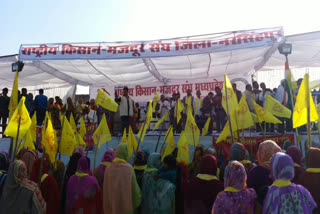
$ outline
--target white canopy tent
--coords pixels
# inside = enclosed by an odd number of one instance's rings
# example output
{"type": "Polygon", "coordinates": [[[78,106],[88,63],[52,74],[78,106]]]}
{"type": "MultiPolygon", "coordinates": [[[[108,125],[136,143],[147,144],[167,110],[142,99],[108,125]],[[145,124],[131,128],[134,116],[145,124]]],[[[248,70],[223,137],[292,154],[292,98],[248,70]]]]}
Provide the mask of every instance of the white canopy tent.
{"type": "MultiPolygon", "coordinates": [[[[311,66],[318,67],[320,62],[319,48],[320,44],[320,32],[292,36],[284,38],[282,28],[272,28],[253,30],[228,32],[224,33],[151,41],[104,43],[58,44],[21,45],[19,55],[0,57],[0,87],[12,87],[14,74],[11,70],[11,64],[19,59],[25,63],[24,69],[20,74],[19,87],[26,87],[29,91],[41,88],[53,91],[59,89],[55,94],[65,93],[73,86],[77,85],[90,86],[91,90],[90,95],[94,97],[96,88],[103,87],[112,93],[115,87],[127,85],[137,90],[133,95],[138,95],[137,86],[165,86],[179,84],[211,82],[215,81],[219,82],[223,81],[223,75],[227,74],[231,80],[243,79],[250,83],[252,74],[259,70],[268,71],[279,68],[283,70],[285,58],[277,52],[277,46],[286,40],[293,45],[293,53],[289,57],[291,68],[311,66]]],[[[203,91],[215,90],[211,87],[217,85],[201,85],[203,91]]],[[[156,89],[161,93],[169,93],[174,90],[156,89]]],[[[192,89],[200,89],[200,85],[193,85],[192,89]]],[[[136,99],[145,99],[144,95],[136,99]]],[[[179,90],[180,90],[185,86],[181,85],[179,90]]]]}

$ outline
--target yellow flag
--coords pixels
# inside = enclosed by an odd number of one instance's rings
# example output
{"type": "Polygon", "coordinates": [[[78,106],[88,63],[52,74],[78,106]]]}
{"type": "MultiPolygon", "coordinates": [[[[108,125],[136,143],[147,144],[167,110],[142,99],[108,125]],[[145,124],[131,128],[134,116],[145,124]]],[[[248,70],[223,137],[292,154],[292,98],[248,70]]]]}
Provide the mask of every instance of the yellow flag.
{"type": "Polygon", "coordinates": [[[132,130],[131,126],[129,126],[128,142],[127,147],[128,145],[128,158],[130,158],[135,150],[137,149],[138,145],[135,137],[132,130]]]}
{"type": "Polygon", "coordinates": [[[166,147],[165,148],[164,153],[162,157],[162,162],[164,158],[172,153],[175,148],[175,142],[173,132],[173,128],[174,127],[170,126],[165,136],[165,142],[167,142],[168,143],[166,147]]]}
{"type": "MultiPolygon", "coordinates": [[[[74,134],[77,132],[77,126],[74,119],[72,112],[70,115],[69,122],[74,134]]],[[[66,119],[65,117],[64,119],[66,119]]]]}
{"type": "Polygon", "coordinates": [[[123,136],[121,142],[122,143],[127,143],[126,129],[125,127],[124,129],[123,136]]]}
{"type": "Polygon", "coordinates": [[[176,100],[175,109],[174,115],[177,119],[177,123],[178,125],[181,118],[181,113],[184,109],[184,107],[179,97],[177,101],[176,100]]]}
{"type": "Polygon", "coordinates": [[[183,162],[188,165],[190,161],[189,147],[187,141],[184,130],[182,131],[180,135],[180,137],[177,146],[178,147],[178,151],[177,158],[178,162],[183,162]]]}
{"type": "Polygon", "coordinates": [[[59,152],[62,154],[69,156],[71,156],[76,144],[74,132],[71,126],[66,118],[64,118],[64,123],[62,127],[61,139],[60,141],[59,152]]]}
{"type": "Polygon", "coordinates": [[[259,122],[260,123],[264,121],[268,123],[274,123],[272,124],[282,123],[282,122],[271,114],[271,113],[267,111],[259,105],[257,104],[253,101],[252,100],[254,107],[255,111],[258,118],[259,122]]]}
{"type": "MultiPolygon", "coordinates": [[[[289,69],[289,71],[287,75],[286,74],[286,79],[290,90],[293,91],[295,91],[297,88],[297,83],[294,78],[292,74],[291,69],[289,69]]],[[[294,96],[296,95],[294,94],[293,94],[294,96]]]]}
{"type": "Polygon", "coordinates": [[[153,99],[153,104],[152,109],[153,107],[153,113],[155,111],[156,107],[157,104],[160,98],[160,97],[156,91],[155,94],[155,95],[153,99]]]}
{"type": "Polygon", "coordinates": [[[280,117],[284,117],[290,119],[291,117],[291,110],[287,108],[271,96],[269,95],[268,94],[266,99],[265,106],[265,110],[268,111],[274,115],[280,117]]]}
{"type": "Polygon", "coordinates": [[[94,143],[98,145],[98,148],[100,148],[102,144],[106,143],[107,142],[112,140],[112,138],[109,129],[106,119],[105,114],[103,114],[103,117],[99,125],[95,131],[93,135],[93,137],[94,143]]]}
{"type": "Polygon", "coordinates": [[[46,114],[43,125],[42,130],[42,136],[41,134],[42,138],[45,136],[45,132],[47,123],[49,117],[49,113],[47,111],[46,114]]]}
{"type": "Polygon", "coordinates": [[[137,136],[140,141],[143,142],[144,138],[145,135],[150,123],[152,119],[152,101],[149,102],[149,103],[147,112],[145,121],[144,123],[139,131],[137,136]]]}
{"type": "Polygon", "coordinates": [[[20,149],[19,147],[18,154],[19,152],[23,147],[27,147],[30,150],[35,150],[35,147],[32,136],[32,132],[31,129],[29,129],[24,137],[24,141],[20,144],[20,149]]]}
{"type": "Polygon", "coordinates": [[[208,117],[208,118],[203,128],[202,129],[202,136],[203,136],[207,135],[209,126],[211,121],[211,117],[208,117]]]}
{"type": "Polygon", "coordinates": [[[301,126],[307,124],[307,109],[310,108],[310,122],[313,122],[318,120],[318,115],[312,98],[309,85],[309,73],[306,73],[302,82],[297,96],[294,110],[293,115],[293,128],[296,128],[301,126]],[[310,100],[309,104],[307,101],[307,96],[309,96],[310,100]]]}
{"type": "Polygon", "coordinates": [[[98,92],[96,99],[96,105],[99,105],[108,110],[109,110],[113,112],[117,112],[118,106],[118,104],[105,92],[101,89],[99,89],[98,92]]]}
{"type": "Polygon", "coordinates": [[[247,104],[245,95],[244,93],[237,107],[236,112],[236,118],[235,116],[237,123],[237,127],[239,130],[248,128],[254,126],[254,122],[252,118],[251,113],[249,109],[248,104],[247,104]]]}
{"type": "Polygon", "coordinates": [[[231,132],[230,131],[229,121],[227,121],[223,129],[218,138],[216,143],[218,143],[226,140],[228,136],[231,132]]]}
{"type": "Polygon", "coordinates": [[[16,72],[14,81],[11,95],[10,99],[9,108],[9,120],[10,120],[14,113],[16,108],[17,108],[18,102],[18,78],[19,74],[18,69],[16,72]]]}
{"type": "Polygon", "coordinates": [[[56,162],[55,161],[57,150],[58,145],[57,144],[56,135],[52,125],[51,119],[48,116],[47,121],[47,127],[45,130],[45,134],[43,137],[43,141],[42,143],[45,149],[45,153],[47,153],[51,162],[52,163],[56,162]]]}
{"type": "Polygon", "coordinates": [[[79,133],[82,138],[86,135],[86,129],[85,122],[83,116],[82,116],[80,120],[80,126],[79,133]]]}
{"type": "Polygon", "coordinates": [[[159,128],[159,124],[160,125],[167,119],[168,111],[169,110],[167,110],[164,115],[160,120],[158,120],[153,129],[154,132],[158,126],[159,128]]]}
{"type": "MultiPolygon", "coordinates": [[[[316,107],[317,113],[319,116],[320,114],[320,103],[319,104],[318,103],[316,107]]],[[[320,134],[320,116],[318,119],[318,128],[320,134]]]]}
{"type": "Polygon", "coordinates": [[[193,117],[192,112],[190,108],[188,108],[187,113],[187,120],[185,126],[184,133],[186,137],[188,144],[193,146],[197,146],[199,143],[200,135],[200,131],[193,117]]]}
{"type": "Polygon", "coordinates": [[[254,122],[255,123],[259,123],[259,121],[257,115],[253,113],[251,113],[252,118],[254,122]]]}
{"type": "Polygon", "coordinates": [[[76,133],[75,139],[76,141],[75,147],[74,148],[80,147],[80,146],[84,149],[86,149],[87,144],[85,142],[79,133],[76,133]]]}
{"type": "Polygon", "coordinates": [[[4,135],[6,135],[15,138],[17,137],[18,126],[19,122],[19,118],[21,118],[20,123],[20,127],[18,139],[20,140],[24,137],[26,133],[29,129],[31,125],[32,122],[29,116],[29,114],[26,108],[24,103],[25,101],[25,97],[23,96],[20,101],[11,118],[7,126],[5,132],[4,130],[4,135]]]}
{"type": "Polygon", "coordinates": [[[35,141],[36,143],[37,137],[37,129],[36,127],[37,123],[36,112],[34,112],[34,113],[31,120],[32,120],[31,126],[30,127],[31,135],[34,143],[35,141]]]}
{"type": "Polygon", "coordinates": [[[222,92],[223,90],[222,99],[222,105],[226,113],[228,114],[227,107],[227,105],[226,100],[227,102],[226,95],[226,90],[227,88],[228,99],[228,103],[230,115],[236,110],[237,106],[238,103],[236,94],[233,89],[232,85],[229,79],[225,73],[224,77],[225,81],[224,82],[222,92]]]}

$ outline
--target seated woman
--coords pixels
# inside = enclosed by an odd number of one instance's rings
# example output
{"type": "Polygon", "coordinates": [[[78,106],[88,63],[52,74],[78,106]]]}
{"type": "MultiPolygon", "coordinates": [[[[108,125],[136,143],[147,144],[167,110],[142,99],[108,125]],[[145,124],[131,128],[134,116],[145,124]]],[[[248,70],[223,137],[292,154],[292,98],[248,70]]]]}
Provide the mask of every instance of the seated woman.
{"type": "Polygon", "coordinates": [[[294,164],[291,157],[281,152],[277,152],[272,158],[271,163],[271,174],[275,180],[272,185],[269,189],[265,198],[263,205],[263,214],[293,213],[298,214],[311,214],[316,205],[310,193],[303,186],[292,183],[291,182],[294,176],[294,164]]]}
{"type": "Polygon", "coordinates": [[[1,213],[14,214],[30,213],[33,214],[41,214],[46,213],[46,203],[42,196],[41,192],[37,184],[32,181],[27,179],[27,168],[25,163],[21,160],[17,160],[11,164],[6,181],[3,191],[2,197],[0,203],[1,213]]]}
{"type": "Polygon", "coordinates": [[[320,187],[319,183],[320,179],[320,149],[318,148],[313,148],[311,147],[307,155],[307,167],[308,167],[304,173],[299,177],[299,183],[309,190],[314,199],[317,204],[317,208],[314,211],[314,213],[320,214],[320,187]]]}
{"type": "Polygon", "coordinates": [[[94,176],[89,176],[90,168],[89,162],[87,157],[81,157],[78,162],[77,168],[77,172],[72,176],[70,178],[67,185],[67,214],[74,214],[78,213],[85,214],[92,214],[90,213],[103,214],[102,199],[102,192],[97,180],[94,176]]]}
{"type": "Polygon", "coordinates": [[[224,183],[224,191],[220,192],[217,196],[212,209],[212,213],[222,214],[225,213],[232,213],[234,212],[238,214],[253,214],[256,200],[256,195],[255,190],[250,188],[246,188],[246,181],[247,177],[246,172],[244,166],[240,163],[236,161],[232,161],[227,165],[224,183]]]}
{"type": "Polygon", "coordinates": [[[231,149],[231,153],[230,160],[237,161],[243,164],[246,170],[247,174],[248,174],[251,169],[253,168],[253,164],[248,160],[248,156],[247,155],[246,150],[243,144],[237,142],[237,143],[232,144],[231,149]]]}
{"type": "Polygon", "coordinates": [[[149,156],[147,167],[145,171],[142,183],[142,195],[141,214],[158,213],[173,213],[173,205],[175,193],[175,185],[170,182],[170,181],[162,179],[155,180],[154,177],[157,173],[158,169],[160,168],[161,162],[161,158],[159,153],[153,153],[149,156]]]}
{"type": "Polygon", "coordinates": [[[223,182],[218,180],[217,175],[217,162],[215,157],[207,154],[203,156],[199,164],[198,174],[191,179],[190,183],[189,188],[186,195],[185,213],[190,214],[210,214],[214,202],[218,193],[224,190],[224,186],[223,182]]]}
{"type": "Polygon", "coordinates": [[[292,180],[293,183],[299,184],[298,179],[305,171],[305,170],[302,166],[302,155],[301,150],[297,147],[293,145],[289,147],[288,147],[286,151],[286,154],[290,156],[294,162],[295,175],[293,179],[292,180]]]}
{"type": "Polygon", "coordinates": [[[254,188],[257,194],[257,199],[259,203],[260,206],[262,206],[264,199],[265,196],[268,190],[268,186],[272,185],[273,180],[270,176],[270,163],[272,156],[276,153],[281,151],[281,149],[274,141],[270,140],[266,140],[260,144],[258,149],[257,156],[258,161],[259,165],[251,169],[251,170],[248,175],[247,186],[250,188],[254,188]]]}

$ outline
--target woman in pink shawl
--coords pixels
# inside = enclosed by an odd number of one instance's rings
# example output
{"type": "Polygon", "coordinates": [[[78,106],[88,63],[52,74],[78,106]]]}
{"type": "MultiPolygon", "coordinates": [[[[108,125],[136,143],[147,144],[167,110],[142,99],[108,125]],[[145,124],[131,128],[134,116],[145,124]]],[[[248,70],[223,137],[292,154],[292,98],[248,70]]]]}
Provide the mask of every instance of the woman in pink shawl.
{"type": "Polygon", "coordinates": [[[127,144],[120,143],[117,147],[115,153],[115,158],[112,163],[105,170],[104,180],[103,187],[103,206],[105,214],[129,214],[134,213],[134,209],[138,208],[141,202],[141,192],[136,179],[134,171],[131,165],[127,163],[128,155],[128,149],[127,144]]]}
{"type": "Polygon", "coordinates": [[[292,214],[290,213],[299,214],[312,214],[312,210],[316,207],[316,204],[308,190],[303,187],[303,186],[292,183],[291,182],[294,176],[294,163],[291,157],[281,152],[277,152],[272,158],[271,163],[271,174],[274,179],[272,186],[269,189],[264,201],[263,206],[263,214],[292,214]]]}
{"type": "Polygon", "coordinates": [[[253,214],[256,200],[256,194],[254,189],[246,188],[246,181],[247,177],[246,175],[246,171],[243,165],[237,161],[232,161],[227,165],[224,183],[224,191],[220,192],[217,197],[212,209],[212,213],[223,214],[229,214],[233,213],[242,214],[253,214]]]}
{"type": "Polygon", "coordinates": [[[103,188],[103,183],[105,170],[107,166],[111,164],[114,159],[114,153],[113,149],[108,149],[104,154],[100,165],[96,168],[94,172],[94,176],[96,177],[101,188],[103,188]]]}
{"type": "Polygon", "coordinates": [[[294,162],[295,175],[291,182],[293,182],[297,184],[300,176],[305,173],[305,170],[302,165],[302,155],[301,150],[297,147],[293,145],[291,146],[289,146],[286,151],[286,154],[290,156],[294,162]]]}
{"type": "Polygon", "coordinates": [[[103,213],[102,204],[102,192],[100,188],[96,178],[93,176],[89,176],[90,169],[89,166],[90,166],[89,161],[87,157],[81,157],[78,162],[77,169],[75,175],[71,176],[68,182],[67,187],[67,214],[79,214],[77,213],[86,214],[93,214],[91,213],[99,214],[103,213]]]}

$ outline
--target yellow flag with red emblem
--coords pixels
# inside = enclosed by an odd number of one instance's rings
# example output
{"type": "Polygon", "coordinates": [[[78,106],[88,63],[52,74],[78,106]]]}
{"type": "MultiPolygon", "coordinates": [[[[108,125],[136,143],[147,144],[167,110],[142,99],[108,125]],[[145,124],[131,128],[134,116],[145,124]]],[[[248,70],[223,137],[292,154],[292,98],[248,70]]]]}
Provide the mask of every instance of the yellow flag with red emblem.
{"type": "Polygon", "coordinates": [[[79,133],[82,138],[86,135],[86,129],[85,122],[83,116],[82,116],[80,120],[80,126],[79,133]]]}
{"type": "Polygon", "coordinates": [[[131,126],[129,126],[128,141],[127,145],[128,147],[128,158],[130,158],[135,150],[137,149],[138,145],[135,137],[132,130],[131,126]]]}
{"type": "Polygon", "coordinates": [[[103,114],[103,117],[99,125],[95,131],[93,135],[94,143],[97,144],[98,148],[100,148],[102,144],[106,143],[107,142],[112,140],[112,139],[108,125],[106,119],[105,114],[103,114]]]}
{"type": "Polygon", "coordinates": [[[105,92],[101,89],[99,89],[98,92],[96,99],[96,105],[99,105],[108,110],[109,110],[113,112],[117,112],[118,106],[118,104],[105,92]]]}
{"type": "Polygon", "coordinates": [[[62,129],[61,138],[60,142],[59,151],[60,153],[65,155],[70,156],[72,155],[75,145],[76,144],[74,132],[71,126],[66,118],[64,118],[63,123],[64,123],[62,129]]]}
{"type": "Polygon", "coordinates": [[[144,137],[149,126],[152,119],[152,101],[149,101],[148,109],[147,111],[146,118],[143,125],[142,126],[142,127],[139,131],[137,135],[138,139],[140,139],[141,143],[142,141],[143,143],[144,137]]]}
{"type": "Polygon", "coordinates": [[[18,102],[18,78],[19,74],[18,69],[15,74],[15,78],[14,81],[11,95],[10,99],[9,108],[8,106],[9,110],[9,120],[10,120],[14,113],[16,108],[17,108],[18,102]]]}
{"type": "Polygon", "coordinates": [[[45,151],[48,155],[51,163],[54,163],[56,157],[58,145],[57,143],[56,134],[53,128],[53,127],[50,116],[47,119],[47,128],[45,129],[45,133],[42,140],[42,143],[44,147],[45,151]]]}
{"type": "Polygon", "coordinates": [[[244,93],[236,109],[236,117],[235,117],[237,121],[237,129],[239,130],[248,128],[254,126],[254,122],[252,118],[252,116],[247,103],[246,100],[245,94],[244,93]]]}
{"type": "Polygon", "coordinates": [[[271,114],[271,113],[267,111],[259,105],[257,104],[253,101],[252,100],[254,107],[255,111],[258,118],[259,122],[260,123],[264,121],[268,123],[274,123],[272,124],[282,123],[282,122],[271,114]]]}
{"type": "Polygon", "coordinates": [[[190,161],[189,147],[187,141],[184,130],[182,131],[180,135],[180,137],[177,146],[178,147],[178,151],[177,158],[178,162],[183,162],[188,165],[190,161]]]}
{"type": "Polygon", "coordinates": [[[121,143],[127,143],[127,137],[126,134],[127,136],[126,132],[126,128],[124,128],[123,134],[122,138],[121,143]]]}
{"type": "Polygon", "coordinates": [[[188,108],[187,113],[187,119],[184,132],[185,134],[185,136],[189,145],[196,146],[199,144],[200,135],[200,131],[194,119],[190,108],[188,108]]]}
{"type": "Polygon", "coordinates": [[[165,136],[165,142],[167,142],[168,143],[165,148],[164,153],[162,156],[162,162],[164,158],[169,155],[172,154],[172,153],[175,148],[175,142],[173,132],[173,128],[174,127],[170,126],[165,136]]]}
{"type": "Polygon", "coordinates": [[[268,111],[274,115],[274,116],[287,118],[290,119],[291,117],[291,110],[286,107],[279,102],[271,96],[269,95],[268,94],[266,99],[265,106],[265,110],[268,111]]]}

